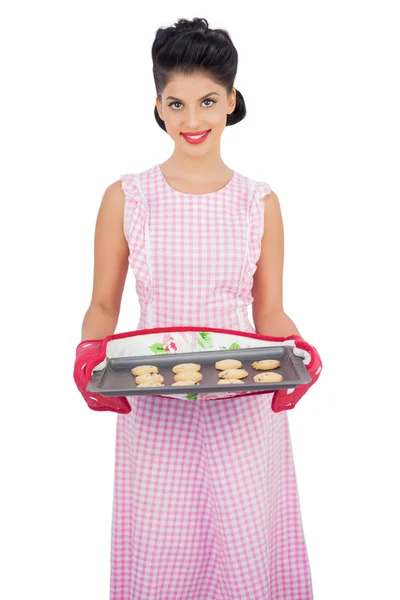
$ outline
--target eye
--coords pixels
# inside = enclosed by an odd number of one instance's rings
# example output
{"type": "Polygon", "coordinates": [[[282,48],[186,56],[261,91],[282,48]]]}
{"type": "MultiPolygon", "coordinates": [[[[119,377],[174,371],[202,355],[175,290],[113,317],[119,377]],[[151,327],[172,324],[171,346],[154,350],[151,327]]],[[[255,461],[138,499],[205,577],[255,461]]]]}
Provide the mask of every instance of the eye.
{"type": "MultiPolygon", "coordinates": [[[[206,106],[211,106],[217,102],[213,99],[209,98],[207,98],[202,101],[204,102],[209,102],[213,103],[211,105],[209,104],[206,106]]],[[[181,105],[181,103],[177,101],[173,101],[167,106],[172,107],[174,106],[172,105],[181,105]]]]}

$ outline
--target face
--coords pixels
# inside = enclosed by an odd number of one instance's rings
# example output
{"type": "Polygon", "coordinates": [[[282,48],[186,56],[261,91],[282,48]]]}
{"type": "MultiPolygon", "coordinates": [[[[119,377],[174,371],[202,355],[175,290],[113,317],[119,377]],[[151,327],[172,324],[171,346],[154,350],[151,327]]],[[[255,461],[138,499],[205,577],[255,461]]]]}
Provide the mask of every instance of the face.
{"type": "Polygon", "coordinates": [[[227,115],[234,111],[236,100],[236,89],[228,96],[224,87],[217,84],[205,75],[196,74],[194,75],[175,75],[163,89],[161,104],[156,96],[157,109],[160,116],[164,121],[167,132],[176,143],[176,147],[180,150],[192,153],[201,153],[208,152],[213,145],[220,143],[220,138],[226,125],[227,115]],[[199,134],[207,131],[208,133],[200,143],[190,143],[184,134],[199,134]]]}

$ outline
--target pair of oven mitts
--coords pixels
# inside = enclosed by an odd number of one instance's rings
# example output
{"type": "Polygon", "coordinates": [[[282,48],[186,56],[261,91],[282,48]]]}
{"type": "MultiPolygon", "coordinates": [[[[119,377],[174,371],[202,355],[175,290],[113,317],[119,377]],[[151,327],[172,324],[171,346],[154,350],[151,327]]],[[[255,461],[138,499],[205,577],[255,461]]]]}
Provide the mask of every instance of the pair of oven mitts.
{"type": "MultiPolygon", "coordinates": [[[[91,379],[94,368],[106,358],[106,346],[103,339],[99,340],[84,340],[77,347],[73,374],[76,385],[90,409],[110,411],[125,414],[131,412],[131,407],[126,397],[122,396],[112,396],[108,397],[85,391],[91,379]]],[[[322,369],[322,362],[316,349],[299,336],[291,336],[287,338],[282,338],[282,341],[289,340],[294,340],[293,353],[301,357],[311,377],[311,381],[306,384],[300,384],[293,388],[276,390],[272,399],[271,407],[274,412],[293,409],[301,398],[318,379],[322,369]]],[[[279,338],[271,338],[273,342],[279,338]]]]}

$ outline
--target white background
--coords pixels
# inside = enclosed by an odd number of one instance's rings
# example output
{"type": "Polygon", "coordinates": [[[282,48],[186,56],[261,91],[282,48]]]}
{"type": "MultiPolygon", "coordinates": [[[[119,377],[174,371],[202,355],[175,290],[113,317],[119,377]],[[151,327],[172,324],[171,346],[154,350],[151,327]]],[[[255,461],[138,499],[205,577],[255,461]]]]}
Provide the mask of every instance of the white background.
{"type": "MultiPolygon", "coordinates": [[[[249,115],[240,123],[224,130],[221,150],[225,164],[249,177],[268,182],[280,199],[285,228],[284,308],[307,340],[318,348],[325,367],[319,381],[289,415],[304,525],[313,576],[315,600],[399,599],[399,433],[398,342],[399,338],[398,241],[400,98],[398,83],[399,24],[394,15],[395,2],[247,2],[234,8],[233,3],[162,2],[140,3],[140,13],[134,2],[38,2],[13,4],[1,18],[1,251],[2,263],[1,508],[1,563],[0,596],[6,600],[38,597],[42,600],[108,600],[109,564],[116,414],[90,411],[73,383],[72,369],[83,317],[91,299],[95,218],[105,188],[123,173],[139,172],[166,160],[174,150],[171,138],[157,126],[153,113],[155,98],[150,49],[157,27],[171,25],[179,18],[207,17],[210,26],[227,28],[239,53],[239,67],[235,85],[245,98],[249,115]]],[[[117,333],[135,329],[140,314],[132,273],[128,274],[117,333]]]]}

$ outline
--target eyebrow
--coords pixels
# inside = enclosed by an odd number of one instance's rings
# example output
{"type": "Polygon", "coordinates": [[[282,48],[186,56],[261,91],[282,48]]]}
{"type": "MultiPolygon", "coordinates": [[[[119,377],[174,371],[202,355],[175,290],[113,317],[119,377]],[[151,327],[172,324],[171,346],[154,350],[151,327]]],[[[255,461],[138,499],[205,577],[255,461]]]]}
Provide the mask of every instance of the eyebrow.
{"type": "MultiPolygon", "coordinates": [[[[203,96],[204,97],[199,98],[199,100],[202,100],[209,96],[210,96],[215,94],[219,96],[220,95],[216,92],[210,92],[210,93],[203,96]]],[[[180,99],[172,96],[168,96],[166,99],[166,100],[171,99],[181,102],[183,102],[180,99]]]]}

